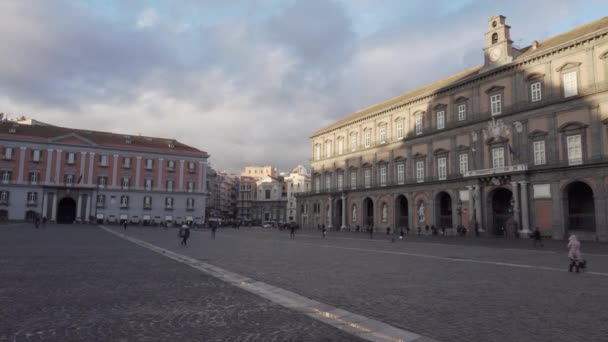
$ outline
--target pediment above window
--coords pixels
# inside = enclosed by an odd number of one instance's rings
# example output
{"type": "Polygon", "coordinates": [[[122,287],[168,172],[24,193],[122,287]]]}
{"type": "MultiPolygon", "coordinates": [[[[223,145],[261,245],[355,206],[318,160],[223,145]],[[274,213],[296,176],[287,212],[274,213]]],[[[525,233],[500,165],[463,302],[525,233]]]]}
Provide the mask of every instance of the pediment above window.
{"type": "Polygon", "coordinates": [[[606,51],[602,53],[599,57],[601,59],[608,59],[608,50],[606,50],[606,51]]]}
{"type": "Polygon", "coordinates": [[[526,77],[526,81],[542,80],[544,78],[545,74],[543,73],[532,73],[526,77]]]}
{"type": "Polygon", "coordinates": [[[502,91],[504,88],[504,86],[502,86],[494,85],[485,91],[485,93],[489,94],[490,93],[502,91]]]}
{"type": "Polygon", "coordinates": [[[397,162],[405,161],[406,159],[406,158],[402,156],[398,156],[394,158],[394,161],[397,162]]]}
{"type": "Polygon", "coordinates": [[[425,155],[420,153],[416,153],[412,156],[415,158],[423,158],[427,156],[425,155]]]}
{"type": "Polygon", "coordinates": [[[544,131],[540,130],[535,130],[528,134],[530,135],[527,135],[531,138],[539,137],[543,137],[547,135],[548,133],[544,131]]]}
{"type": "Polygon", "coordinates": [[[458,145],[456,149],[457,150],[459,151],[466,150],[470,149],[470,147],[465,145],[458,145]]]}
{"type": "Polygon", "coordinates": [[[69,144],[80,145],[97,146],[97,144],[89,139],[75,133],[70,133],[68,134],[51,138],[48,139],[49,142],[69,144]]]}
{"type": "Polygon", "coordinates": [[[395,118],[394,121],[396,122],[404,120],[405,119],[401,116],[399,116],[395,118]]]}
{"type": "Polygon", "coordinates": [[[345,171],[341,168],[337,168],[336,170],[337,174],[338,172],[342,172],[345,171]]]}
{"type": "Polygon", "coordinates": [[[381,123],[380,121],[377,125],[378,127],[387,126],[387,122],[382,121],[381,123]]]}
{"type": "Polygon", "coordinates": [[[365,168],[373,166],[372,165],[372,164],[368,162],[367,162],[363,164],[362,165],[361,167],[365,168]]]}
{"type": "Polygon", "coordinates": [[[446,108],[448,106],[445,104],[441,103],[436,105],[432,108],[436,111],[441,110],[446,108]]]}
{"type": "Polygon", "coordinates": [[[381,159],[382,160],[377,161],[378,166],[379,165],[384,165],[389,163],[385,160],[381,159]]]}
{"type": "Polygon", "coordinates": [[[500,144],[508,142],[508,139],[504,137],[500,136],[498,137],[491,137],[486,140],[486,143],[487,145],[500,144]]]}
{"type": "Polygon", "coordinates": [[[579,122],[568,122],[559,127],[559,131],[562,132],[577,130],[581,130],[587,127],[588,126],[584,124],[579,122]]]}
{"type": "Polygon", "coordinates": [[[465,102],[469,99],[468,98],[463,96],[459,96],[459,97],[455,99],[455,103],[460,103],[465,102]]]}
{"type": "Polygon", "coordinates": [[[425,113],[425,111],[419,110],[417,112],[416,110],[413,114],[413,116],[423,116],[425,113]]]}
{"type": "Polygon", "coordinates": [[[579,67],[582,63],[578,62],[567,62],[563,64],[563,65],[555,70],[559,72],[579,67]]]}
{"type": "Polygon", "coordinates": [[[439,148],[434,151],[434,155],[444,155],[449,153],[449,151],[445,149],[441,148],[439,148]]]}

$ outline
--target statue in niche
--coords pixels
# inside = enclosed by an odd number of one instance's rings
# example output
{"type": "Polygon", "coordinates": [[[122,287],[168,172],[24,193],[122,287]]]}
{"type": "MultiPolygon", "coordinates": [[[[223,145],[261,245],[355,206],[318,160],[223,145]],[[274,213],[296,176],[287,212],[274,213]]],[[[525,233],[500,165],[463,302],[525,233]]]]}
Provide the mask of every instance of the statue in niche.
{"type": "Polygon", "coordinates": [[[418,209],[419,222],[423,223],[426,222],[425,210],[424,203],[422,202],[420,202],[419,211],[418,209]]]}

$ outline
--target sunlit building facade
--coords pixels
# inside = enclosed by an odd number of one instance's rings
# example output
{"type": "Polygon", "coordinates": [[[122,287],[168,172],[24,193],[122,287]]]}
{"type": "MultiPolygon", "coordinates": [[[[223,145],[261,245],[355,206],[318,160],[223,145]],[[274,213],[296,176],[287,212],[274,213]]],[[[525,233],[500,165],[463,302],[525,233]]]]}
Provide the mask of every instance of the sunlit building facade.
{"type": "Polygon", "coordinates": [[[607,220],[608,146],[608,17],[522,48],[513,46],[505,16],[495,16],[489,19],[486,33],[483,64],[354,113],[312,134],[312,191],[298,197],[298,221],[310,227],[323,224],[333,229],[365,229],[372,227],[377,230],[426,227],[445,228],[446,234],[455,234],[458,226],[466,227],[469,234],[514,236],[527,233],[537,226],[545,236],[561,239],[573,232],[586,239],[608,240],[607,220]]]}

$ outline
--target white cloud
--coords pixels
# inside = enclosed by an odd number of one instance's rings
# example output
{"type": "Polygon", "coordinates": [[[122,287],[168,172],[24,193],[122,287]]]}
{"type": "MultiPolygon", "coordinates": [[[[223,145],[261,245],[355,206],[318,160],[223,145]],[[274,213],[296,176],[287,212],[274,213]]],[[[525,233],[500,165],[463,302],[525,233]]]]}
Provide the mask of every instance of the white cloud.
{"type": "Polygon", "coordinates": [[[137,20],[136,24],[137,28],[143,29],[153,27],[157,24],[159,20],[159,16],[156,10],[152,8],[148,8],[141,12],[137,19],[137,20]]]}

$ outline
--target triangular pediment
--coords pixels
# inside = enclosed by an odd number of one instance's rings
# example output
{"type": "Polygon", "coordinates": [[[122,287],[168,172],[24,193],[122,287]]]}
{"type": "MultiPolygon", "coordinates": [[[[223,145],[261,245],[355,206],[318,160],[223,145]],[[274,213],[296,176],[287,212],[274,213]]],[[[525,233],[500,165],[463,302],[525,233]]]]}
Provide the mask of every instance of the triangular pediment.
{"type": "Polygon", "coordinates": [[[606,51],[602,53],[599,57],[600,59],[604,59],[608,58],[608,50],[606,50],[606,51]]]}
{"type": "Polygon", "coordinates": [[[537,137],[546,136],[548,133],[544,131],[540,130],[533,130],[529,135],[529,137],[537,137]]]}
{"type": "Polygon", "coordinates": [[[464,150],[469,149],[469,146],[463,145],[458,145],[456,149],[459,150],[464,150]]]}
{"type": "Polygon", "coordinates": [[[97,144],[89,139],[75,133],[70,133],[68,134],[59,136],[47,139],[50,142],[68,144],[78,145],[97,146],[97,144]]]}
{"type": "Polygon", "coordinates": [[[459,97],[455,99],[456,104],[457,103],[462,102],[464,102],[468,100],[468,98],[463,96],[459,96],[459,97]]]}
{"type": "Polygon", "coordinates": [[[579,62],[567,62],[563,64],[563,65],[556,69],[557,71],[561,71],[573,68],[575,68],[581,65],[581,63],[579,62]]]}
{"type": "Polygon", "coordinates": [[[489,94],[489,93],[501,91],[505,88],[502,86],[495,85],[484,91],[489,94]]]}

